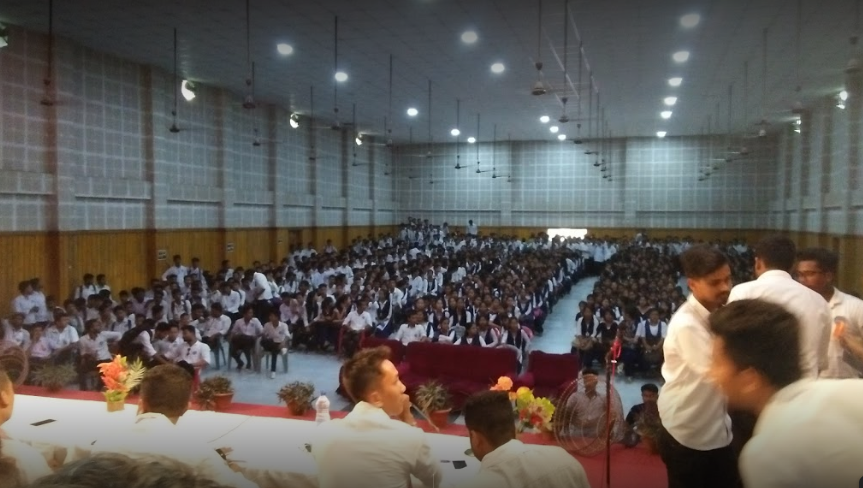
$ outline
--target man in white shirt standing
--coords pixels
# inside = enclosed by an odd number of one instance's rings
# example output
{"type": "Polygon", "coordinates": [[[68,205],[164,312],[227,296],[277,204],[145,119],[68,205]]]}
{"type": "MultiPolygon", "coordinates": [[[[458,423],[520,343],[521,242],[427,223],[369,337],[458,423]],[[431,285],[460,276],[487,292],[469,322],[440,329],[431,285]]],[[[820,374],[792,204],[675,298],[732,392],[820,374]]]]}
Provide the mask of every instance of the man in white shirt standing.
{"type": "Polygon", "coordinates": [[[858,338],[863,337],[863,300],[842,292],[835,287],[834,281],[839,259],[837,253],[821,248],[811,248],[800,251],[797,256],[796,275],[799,282],[819,294],[827,301],[831,311],[832,325],[831,339],[828,348],[828,362],[827,369],[821,373],[820,377],[843,379],[848,378],[859,378],[863,372],[859,371],[846,360],[851,356],[842,345],[841,336],[846,335],[858,338]],[[837,330],[837,319],[843,319],[845,331],[837,330]]]}
{"type": "Polygon", "coordinates": [[[716,249],[706,245],[698,245],[685,252],[680,259],[691,295],[672,317],[663,347],[665,361],[662,367],[662,376],[666,380],[657,404],[662,424],[658,445],[661,457],[666,466],[670,488],[726,488],[739,486],[739,478],[732,441],[731,420],[727,412],[725,398],[709,377],[713,344],[707,317],[726,303],[731,287],[731,271],[726,256],[716,249]]]}
{"type": "Polygon", "coordinates": [[[188,465],[194,469],[198,475],[231,487],[242,488],[257,488],[257,485],[232,469],[211,446],[193,436],[187,435],[175,425],[187,410],[192,389],[192,377],[183,369],[175,365],[159,365],[147,371],[140,385],[140,396],[139,413],[133,425],[93,442],[93,452],[111,452],[137,458],[155,454],[170,458],[188,465]]]}
{"type": "Polygon", "coordinates": [[[254,299],[252,300],[255,306],[255,315],[262,324],[268,321],[269,314],[273,297],[273,291],[265,275],[259,271],[248,270],[246,274],[246,278],[251,278],[251,287],[254,299]]]}
{"type": "Polygon", "coordinates": [[[188,272],[187,268],[181,264],[182,260],[180,255],[173,255],[173,266],[169,267],[163,274],[161,278],[163,282],[167,282],[170,276],[174,276],[177,283],[183,283],[185,277],[188,272]]]}
{"type": "Polygon", "coordinates": [[[474,237],[478,236],[478,226],[474,224],[473,220],[469,220],[466,230],[466,235],[474,237]]]}
{"type": "Polygon", "coordinates": [[[428,488],[439,488],[442,477],[439,460],[434,458],[424,432],[418,428],[410,410],[410,401],[404,385],[399,379],[397,369],[389,359],[390,351],[385,347],[363,349],[344,364],[342,378],[348,392],[358,403],[344,419],[330,421],[319,427],[321,441],[312,445],[312,453],[318,464],[319,488],[341,488],[350,486],[356,488],[410,488],[411,476],[415,476],[428,488]]]}
{"type": "Polygon", "coordinates": [[[485,391],[470,396],[464,406],[464,417],[473,453],[481,463],[480,472],[465,486],[472,488],[589,488],[590,484],[583,468],[574,457],[559,446],[527,445],[516,439],[515,427],[512,418],[512,405],[506,392],[485,391]]]}
{"type": "Polygon", "coordinates": [[[727,396],[730,405],[750,412],[758,417],[753,436],[743,449],[739,463],[744,485],[749,488],[857,487],[863,472],[860,462],[863,451],[863,411],[860,407],[860,400],[863,396],[863,380],[814,380],[806,377],[799,360],[803,331],[796,316],[778,304],[757,299],[731,303],[710,316],[710,328],[715,337],[711,374],[715,382],[727,396]]]}
{"type": "Polygon", "coordinates": [[[830,309],[825,298],[797,282],[790,276],[789,271],[793,268],[796,257],[796,246],[789,238],[782,236],[771,236],[761,240],[754,248],[756,280],[738,285],[733,288],[729,297],[729,303],[737,300],[759,298],[784,306],[795,315],[803,328],[801,332],[801,354],[800,359],[805,376],[816,379],[821,371],[827,368],[827,352],[830,339],[831,321],[830,309]]]}

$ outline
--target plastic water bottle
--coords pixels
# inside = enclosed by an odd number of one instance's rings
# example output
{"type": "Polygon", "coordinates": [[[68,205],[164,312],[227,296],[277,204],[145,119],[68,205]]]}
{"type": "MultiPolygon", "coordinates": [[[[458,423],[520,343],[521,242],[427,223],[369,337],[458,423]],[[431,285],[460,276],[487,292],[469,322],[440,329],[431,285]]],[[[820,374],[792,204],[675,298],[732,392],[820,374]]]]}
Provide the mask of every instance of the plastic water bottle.
{"type": "Polygon", "coordinates": [[[330,406],[330,402],[323,391],[315,402],[316,416],[316,422],[318,425],[331,419],[329,410],[330,406]]]}

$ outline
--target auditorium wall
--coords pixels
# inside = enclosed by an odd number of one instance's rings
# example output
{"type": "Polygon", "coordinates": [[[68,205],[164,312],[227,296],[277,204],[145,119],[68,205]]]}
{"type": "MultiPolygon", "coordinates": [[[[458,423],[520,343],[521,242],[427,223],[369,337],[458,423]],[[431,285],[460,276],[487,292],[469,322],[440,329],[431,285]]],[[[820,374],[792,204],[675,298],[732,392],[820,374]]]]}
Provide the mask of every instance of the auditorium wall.
{"type": "Polygon", "coordinates": [[[471,218],[481,227],[613,227],[739,229],[765,228],[768,196],[761,188],[773,182],[776,157],[776,140],[768,138],[754,144],[746,161],[727,163],[711,159],[725,157],[725,138],[671,137],[665,139],[649,138],[613,139],[601,154],[608,162],[609,180],[603,179],[594,155],[586,155],[585,151],[598,149],[592,142],[577,146],[571,142],[546,141],[487,143],[476,145],[460,144],[435,145],[430,158],[426,148],[420,145],[398,149],[395,186],[400,207],[399,216],[411,215],[462,226],[471,218]],[[699,181],[699,166],[707,163],[718,168],[707,181],[699,181]],[[458,162],[464,169],[454,169],[458,162]]]}

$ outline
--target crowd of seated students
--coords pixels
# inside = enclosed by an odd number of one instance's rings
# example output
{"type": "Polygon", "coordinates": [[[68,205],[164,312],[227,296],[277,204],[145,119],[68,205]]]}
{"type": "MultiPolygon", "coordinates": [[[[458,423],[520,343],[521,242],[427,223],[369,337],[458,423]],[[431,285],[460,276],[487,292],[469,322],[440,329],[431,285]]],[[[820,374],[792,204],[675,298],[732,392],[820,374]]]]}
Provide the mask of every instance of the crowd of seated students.
{"type": "Polygon", "coordinates": [[[117,353],[144,361],[149,366],[176,362],[193,372],[211,364],[211,351],[221,352],[228,345],[228,355],[239,370],[252,368],[254,350],[260,350],[270,357],[271,378],[275,376],[277,357],[293,349],[353,355],[364,335],[393,336],[406,344],[414,340],[516,349],[520,363],[534,334],[542,334],[544,321],[561,295],[567,293],[581,267],[581,253],[569,243],[539,235],[523,240],[502,236],[481,237],[449,231],[447,227],[410,219],[397,236],[355,240],[347,249],[337,250],[330,241],[321,253],[312,248],[295,249],[279,264],[254,262],[249,269],[231,268],[229,260],[213,273],[203,270],[195,257],[188,268],[178,254],[160,278],[151,281],[148,288],[136,287],[114,294],[104,275],[87,274],[61,306],[42,293],[38,278],[20,283],[20,295],[12,301],[13,312],[3,322],[0,335],[27,350],[36,369],[46,363],[71,363],[78,369],[81,389],[99,388],[97,366],[117,353]]]}
{"type": "MultiPolygon", "coordinates": [[[[612,344],[619,335],[622,343],[621,360],[626,378],[631,380],[636,373],[657,373],[663,362],[663,343],[671,316],[685,301],[684,291],[680,284],[681,274],[678,260],[681,253],[693,245],[692,239],[669,238],[661,240],[652,240],[642,233],[634,239],[601,241],[591,238],[578,246],[588,245],[595,249],[611,249],[600,264],[594,264],[593,268],[599,275],[593,290],[579,306],[575,319],[575,335],[571,351],[579,353],[586,368],[596,362],[601,367],[612,344]]],[[[753,279],[753,256],[749,247],[739,241],[727,243],[715,243],[729,258],[735,284],[753,279]]]]}

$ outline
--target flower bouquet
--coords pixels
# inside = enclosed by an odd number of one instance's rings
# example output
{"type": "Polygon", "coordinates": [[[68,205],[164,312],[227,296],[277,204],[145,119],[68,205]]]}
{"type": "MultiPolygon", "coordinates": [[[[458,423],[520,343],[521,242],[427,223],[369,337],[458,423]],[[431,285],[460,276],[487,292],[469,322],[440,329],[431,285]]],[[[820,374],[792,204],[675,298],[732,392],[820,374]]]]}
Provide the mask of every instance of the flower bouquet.
{"type": "Polygon", "coordinates": [[[141,361],[137,360],[129,365],[125,356],[116,355],[112,361],[104,363],[98,365],[101,375],[102,380],[106,387],[104,394],[106,399],[109,412],[121,410],[124,408],[126,397],[132,389],[139,385],[146,370],[141,361]]]}
{"type": "Polygon", "coordinates": [[[501,377],[490,389],[494,391],[507,391],[513,406],[517,432],[523,432],[527,430],[552,431],[552,418],[556,408],[548,398],[534,396],[532,389],[525,387],[518,388],[515,392],[511,391],[513,383],[509,377],[501,377]]]}

